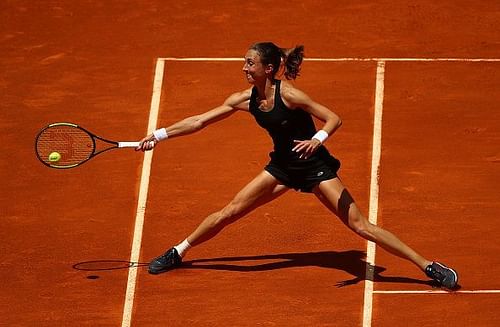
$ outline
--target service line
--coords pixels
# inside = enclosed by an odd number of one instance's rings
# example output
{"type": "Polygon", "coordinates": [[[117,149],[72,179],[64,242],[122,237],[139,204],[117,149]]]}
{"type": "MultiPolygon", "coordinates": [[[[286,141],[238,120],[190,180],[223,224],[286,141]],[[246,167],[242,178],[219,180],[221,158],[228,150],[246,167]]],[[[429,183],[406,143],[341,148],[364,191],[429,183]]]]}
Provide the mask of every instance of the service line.
{"type": "Polygon", "coordinates": [[[459,290],[455,291],[437,290],[386,290],[388,291],[381,290],[373,291],[374,294],[451,294],[449,295],[458,294],[500,294],[500,290],[459,290]]]}

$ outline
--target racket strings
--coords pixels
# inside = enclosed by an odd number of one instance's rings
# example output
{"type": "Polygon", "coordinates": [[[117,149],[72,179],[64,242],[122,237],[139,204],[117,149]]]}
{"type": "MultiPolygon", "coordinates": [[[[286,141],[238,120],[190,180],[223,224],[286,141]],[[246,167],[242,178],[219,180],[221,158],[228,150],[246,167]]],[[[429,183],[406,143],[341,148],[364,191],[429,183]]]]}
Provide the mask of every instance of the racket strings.
{"type": "Polygon", "coordinates": [[[44,130],[39,136],[36,143],[36,148],[38,156],[46,163],[50,165],[65,166],[69,166],[77,164],[87,160],[91,157],[95,149],[95,144],[91,136],[81,129],[71,126],[60,125],[50,127],[44,130]],[[53,157],[50,156],[57,152],[60,156],[57,161],[53,157]]]}

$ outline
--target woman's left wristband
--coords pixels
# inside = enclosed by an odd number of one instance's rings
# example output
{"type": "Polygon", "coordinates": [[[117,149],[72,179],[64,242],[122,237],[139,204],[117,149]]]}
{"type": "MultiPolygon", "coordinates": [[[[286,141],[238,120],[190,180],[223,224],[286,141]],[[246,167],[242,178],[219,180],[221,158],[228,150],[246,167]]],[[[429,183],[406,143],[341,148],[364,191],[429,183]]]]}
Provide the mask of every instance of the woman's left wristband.
{"type": "Polygon", "coordinates": [[[164,140],[168,138],[168,134],[166,130],[166,128],[161,128],[154,131],[153,134],[155,138],[158,142],[164,140]]]}
{"type": "Polygon", "coordinates": [[[323,144],[329,136],[327,132],[323,130],[318,130],[315,135],[311,138],[316,139],[322,144],[323,144]]]}

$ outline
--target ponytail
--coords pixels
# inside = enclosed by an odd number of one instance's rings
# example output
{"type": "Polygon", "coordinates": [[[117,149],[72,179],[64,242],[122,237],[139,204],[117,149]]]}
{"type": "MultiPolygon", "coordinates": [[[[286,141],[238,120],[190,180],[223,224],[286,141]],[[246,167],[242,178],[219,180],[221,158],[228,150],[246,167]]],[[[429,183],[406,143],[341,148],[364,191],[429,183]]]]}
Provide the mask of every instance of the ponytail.
{"type": "Polygon", "coordinates": [[[289,80],[294,79],[300,75],[300,67],[302,63],[304,56],[304,45],[297,45],[296,47],[288,49],[284,48],[281,49],[284,67],[284,73],[285,77],[289,80]]]}

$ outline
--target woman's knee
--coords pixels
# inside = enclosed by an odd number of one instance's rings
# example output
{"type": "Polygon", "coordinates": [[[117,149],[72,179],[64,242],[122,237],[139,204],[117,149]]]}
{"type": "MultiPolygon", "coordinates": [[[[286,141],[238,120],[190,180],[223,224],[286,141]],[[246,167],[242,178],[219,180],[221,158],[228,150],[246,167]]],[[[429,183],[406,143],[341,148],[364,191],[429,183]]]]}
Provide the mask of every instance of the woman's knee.
{"type": "Polygon", "coordinates": [[[350,215],[349,218],[348,224],[349,228],[362,237],[370,240],[373,238],[372,227],[373,226],[364,216],[359,213],[354,214],[356,215],[350,215]]]}
{"type": "Polygon", "coordinates": [[[231,202],[218,212],[217,213],[216,224],[218,225],[222,224],[223,225],[227,225],[235,221],[242,216],[242,210],[243,212],[241,205],[234,201],[231,201],[231,202]]]}

